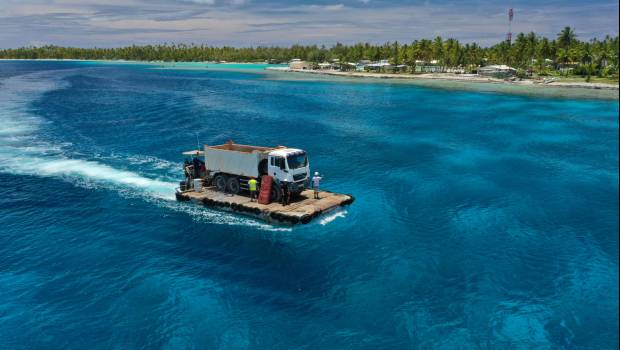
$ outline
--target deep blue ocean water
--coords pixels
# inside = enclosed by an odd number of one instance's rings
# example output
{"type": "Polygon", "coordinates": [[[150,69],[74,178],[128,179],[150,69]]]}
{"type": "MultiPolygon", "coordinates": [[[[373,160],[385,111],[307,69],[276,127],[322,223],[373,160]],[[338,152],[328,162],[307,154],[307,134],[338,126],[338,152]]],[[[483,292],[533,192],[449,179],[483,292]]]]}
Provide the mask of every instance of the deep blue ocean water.
{"type": "Polygon", "coordinates": [[[618,101],[554,99],[433,89],[402,84],[271,80],[258,69],[242,71],[162,68],[148,65],[63,62],[0,62],[0,348],[5,349],[606,349],[618,347],[618,101]],[[312,170],[323,172],[325,188],[355,195],[355,204],[309,225],[291,229],[173,201],[174,186],[181,178],[181,152],[196,147],[196,134],[201,143],[218,144],[232,138],[235,142],[265,145],[283,144],[308,150],[312,170]]]}

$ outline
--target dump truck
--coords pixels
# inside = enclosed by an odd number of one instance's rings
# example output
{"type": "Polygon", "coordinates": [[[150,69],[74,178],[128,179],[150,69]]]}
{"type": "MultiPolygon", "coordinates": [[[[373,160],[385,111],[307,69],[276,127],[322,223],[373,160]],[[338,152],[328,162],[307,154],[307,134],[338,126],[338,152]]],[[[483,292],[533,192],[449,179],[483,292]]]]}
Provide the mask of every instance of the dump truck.
{"type": "Polygon", "coordinates": [[[303,150],[281,146],[273,147],[266,147],[237,144],[230,141],[225,144],[213,146],[205,145],[203,149],[182,152],[187,158],[184,165],[185,177],[176,191],[176,200],[183,202],[191,202],[218,209],[255,217],[271,223],[288,225],[305,224],[326,213],[351,204],[354,200],[352,195],[322,190],[317,193],[311,189],[305,189],[310,172],[308,158],[303,150]],[[247,196],[248,182],[253,177],[260,181],[264,181],[258,201],[254,201],[247,196]],[[286,181],[293,194],[291,204],[279,203],[282,195],[281,184],[286,181]]]}
{"type": "Polygon", "coordinates": [[[253,177],[260,183],[262,176],[267,175],[273,178],[271,189],[271,202],[277,202],[281,199],[282,193],[281,184],[286,181],[292,195],[299,194],[305,189],[310,172],[308,158],[304,150],[282,146],[268,147],[245,145],[228,141],[226,144],[212,146],[204,145],[203,151],[194,151],[184,152],[185,155],[190,155],[194,157],[192,162],[186,162],[186,180],[181,183],[181,188],[194,188],[198,180],[203,182],[205,186],[214,186],[218,191],[234,194],[249,190],[248,181],[253,177]]]}

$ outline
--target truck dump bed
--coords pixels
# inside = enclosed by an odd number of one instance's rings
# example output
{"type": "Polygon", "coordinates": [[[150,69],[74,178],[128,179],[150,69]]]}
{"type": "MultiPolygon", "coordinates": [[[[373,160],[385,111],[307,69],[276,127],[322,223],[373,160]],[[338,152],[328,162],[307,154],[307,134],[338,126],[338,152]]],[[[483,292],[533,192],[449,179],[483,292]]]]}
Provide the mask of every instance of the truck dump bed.
{"type": "Polygon", "coordinates": [[[267,158],[269,152],[277,148],[237,144],[230,142],[225,144],[213,146],[204,145],[204,151],[206,170],[215,173],[225,173],[248,177],[259,177],[258,166],[260,161],[267,158]]]}
{"type": "Polygon", "coordinates": [[[269,147],[257,146],[249,145],[237,144],[230,142],[220,145],[213,146],[209,146],[205,145],[205,148],[207,148],[228,151],[232,151],[246,153],[251,153],[255,151],[262,152],[267,152],[275,149],[280,147],[269,147]]]}

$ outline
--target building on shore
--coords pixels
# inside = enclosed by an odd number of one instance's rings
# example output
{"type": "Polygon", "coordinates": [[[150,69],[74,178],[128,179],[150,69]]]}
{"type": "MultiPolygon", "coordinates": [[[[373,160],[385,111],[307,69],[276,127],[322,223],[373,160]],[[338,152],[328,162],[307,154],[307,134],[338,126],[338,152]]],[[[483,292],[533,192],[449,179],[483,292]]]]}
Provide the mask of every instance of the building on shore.
{"type": "Polygon", "coordinates": [[[357,65],[356,63],[348,62],[341,62],[339,68],[342,71],[352,71],[357,69],[357,65]]]}
{"type": "Polygon", "coordinates": [[[296,59],[292,59],[289,63],[289,68],[291,69],[295,69],[308,70],[312,69],[312,64],[309,62],[298,59],[294,58],[296,59]]]}
{"type": "Polygon", "coordinates": [[[369,60],[360,60],[356,63],[355,70],[358,71],[365,71],[365,67],[373,62],[369,60]]]}
{"type": "Polygon", "coordinates": [[[465,72],[465,70],[461,65],[454,67],[449,67],[444,70],[445,73],[460,74],[464,74],[465,72]]]}
{"type": "Polygon", "coordinates": [[[443,72],[443,67],[439,64],[437,60],[426,61],[420,60],[416,60],[415,63],[415,72],[418,73],[439,73],[443,72]]]}
{"type": "Polygon", "coordinates": [[[395,72],[406,72],[408,69],[410,67],[405,64],[394,65],[393,70],[395,72]]]}
{"type": "Polygon", "coordinates": [[[579,66],[579,62],[575,62],[569,61],[570,62],[565,62],[559,63],[556,65],[556,69],[560,71],[563,74],[568,74],[579,66]]]}
{"type": "Polygon", "coordinates": [[[381,61],[371,63],[366,65],[364,68],[369,71],[378,71],[391,70],[393,67],[389,62],[388,60],[379,60],[381,61]]]}
{"type": "Polygon", "coordinates": [[[478,75],[483,76],[499,78],[506,78],[511,77],[516,75],[517,71],[516,69],[506,65],[490,65],[478,68],[477,73],[478,75]]]}

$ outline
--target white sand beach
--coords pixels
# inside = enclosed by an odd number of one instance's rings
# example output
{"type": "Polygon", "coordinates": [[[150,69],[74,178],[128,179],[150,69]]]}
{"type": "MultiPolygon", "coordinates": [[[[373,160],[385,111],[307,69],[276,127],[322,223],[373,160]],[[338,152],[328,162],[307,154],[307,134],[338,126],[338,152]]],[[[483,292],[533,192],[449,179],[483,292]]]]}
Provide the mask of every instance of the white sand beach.
{"type": "Polygon", "coordinates": [[[484,83],[506,84],[522,86],[544,86],[568,88],[600,89],[607,90],[620,90],[618,84],[595,83],[581,82],[562,82],[554,81],[546,83],[542,81],[532,80],[507,80],[485,77],[474,74],[433,73],[418,74],[400,73],[389,73],[357,72],[346,72],[330,70],[310,70],[292,69],[285,67],[268,67],[267,70],[298,73],[350,77],[384,79],[405,79],[428,80],[441,80],[460,81],[484,83]]]}

